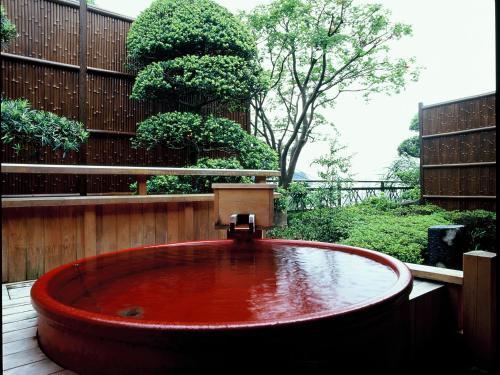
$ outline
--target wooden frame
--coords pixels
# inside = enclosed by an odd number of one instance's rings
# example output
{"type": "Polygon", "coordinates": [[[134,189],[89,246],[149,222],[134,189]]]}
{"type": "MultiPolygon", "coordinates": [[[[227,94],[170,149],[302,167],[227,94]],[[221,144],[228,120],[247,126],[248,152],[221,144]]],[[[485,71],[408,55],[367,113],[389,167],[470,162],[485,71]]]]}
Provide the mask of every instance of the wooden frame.
{"type": "Polygon", "coordinates": [[[216,228],[228,228],[230,224],[230,216],[233,214],[255,214],[256,224],[256,228],[263,229],[273,226],[274,222],[274,207],[273,203],[274,197],[273,191],[278,186],[275,184],[268,184],[258,183],[256,184],[213,184],[212,187],[214,191],[214,215],[216,228]]]}

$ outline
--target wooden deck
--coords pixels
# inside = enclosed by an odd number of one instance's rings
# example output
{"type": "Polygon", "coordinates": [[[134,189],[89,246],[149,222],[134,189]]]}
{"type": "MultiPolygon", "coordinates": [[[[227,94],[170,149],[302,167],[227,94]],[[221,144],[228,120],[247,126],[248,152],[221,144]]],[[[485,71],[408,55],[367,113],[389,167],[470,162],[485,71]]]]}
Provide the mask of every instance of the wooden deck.
{"type": "MultiPolygon", "coordinates": [[[[35,375],[58,374],[63,375],[75,374],[74,372],[64,369],[45,356],[38,346],[36,336],[37,314],[31,304],[29,293],[34,281],[26,281],[16,283],[2,284],[2,317],[3,369],[3,375],[35,375]]],[[[443,284],[415,279],[410,299],[415,302],[425,294],[440,288],[443,284]]]]}
{"type": "Polygon", "coordinates": [[[74,372],[64,369],[45,356],[38,346],[36,338],[36,333],[37,315],[31,304],[29,293],[32,285],[35,281],[26,281],[24,282],[6,284],[2,284],[2,320],[3,374],[6,375],[35,375],[58,374],[63,375],[75,374],[74,372]]]}

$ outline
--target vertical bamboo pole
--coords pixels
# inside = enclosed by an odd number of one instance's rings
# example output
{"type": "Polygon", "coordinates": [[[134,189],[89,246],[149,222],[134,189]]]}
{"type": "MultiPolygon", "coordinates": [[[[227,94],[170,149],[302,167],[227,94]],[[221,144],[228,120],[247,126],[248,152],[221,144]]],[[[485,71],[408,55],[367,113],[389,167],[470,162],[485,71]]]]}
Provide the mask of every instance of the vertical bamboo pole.
{"type": "Polygon", "coordinates": [[[494,364],[494,358],[496,358],[496,254],[491,252],[481,251],[472,251],[464,254],[463,259],[463,271],[464,275],[463,292],[463,318],[464,336],[468,351],[478,366],[484,369],[491,369],[494,364]]]}
{"type": "MultiPolygon", "coordinates": [[[[87,129],[87,5],[86,0],[80,0],[79,17],[79,63],[80,67],[79,74],[79,121],[83,123],[85,129],[87,129]]],[[[83,175],[79,175],[77,178],[80,195],[87,196],[87,176],[83,175]]],[[[80,149],[79,154],[79,164],[87,164],[87,148],[86,144],[83,144],[80,149]]]]}

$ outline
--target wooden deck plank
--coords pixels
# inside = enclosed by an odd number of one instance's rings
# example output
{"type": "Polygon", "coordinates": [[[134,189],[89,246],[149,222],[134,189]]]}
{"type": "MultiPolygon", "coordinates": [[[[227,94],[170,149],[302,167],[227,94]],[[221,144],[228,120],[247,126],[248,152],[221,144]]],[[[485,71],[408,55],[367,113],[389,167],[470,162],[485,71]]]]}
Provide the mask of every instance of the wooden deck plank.
{"type": "Polygon", "coordinates": [[[2,333],[2,339],[4,344],[7,343],[27,338],[34,337],[36,336],[36,327],[31,327],[20,330],[6,333],[2,333]]]}
{"type": "Polygon", "coordinates": [[[37,317],[37,313],[33,310],[29,310],[29,311],[6,315],[2,317],[2,324],[4,324],[16,322],[25,320],[35,318],[37,317]]]}
{"type": "Polygon", "coordinates": [[[11,307],[29,304],[31,304],[31,297],[21,297],[23,298],[13,299],[9,299],[9,300],[2,303],[3,307],[6,307],[11,306],[11,307]]]}
{"type": "Polygon", "coordinates": [[[51,359],[45,358],[45,359],[35,362],[14,368],[3,372],[3,375],[46,375],[55,373],[59,370],[63,370],[63,368],[50,360],[51,359]]]}
{"type": "Polygon", "coordinates": [[[26,365],[31,363],[40,361],[47,358],[43,352],[38,348],[29,349],[24,351],[11,354],[3,356],[3,370],[5,371],[17,367],[26,365]]]}
{"type": "Polygon", "coordinates": [[[36,327],[37,323],[37,319],[36,317],[34,318],[28,319],[15,322],[11,323],[2,324],[2,333],[6,333],[11,332],[22,330],[26,328],[32,327],[36,327]]]}
{"type": "Polygon", "coordinates": [[[10,306],[4,306],[2,309],[2,316],[8,316],[14,314],[22,313],[30,311],[34,311],[33,305],[29,304],[23,304],[21,305],[17,305],[12,307],[10,306]]]}
{"type": "Polygon", "coordinates": [[[15,353],[24,351],[38,347],[38,343],[36,337],[32,337],[24,339],[23,339],[3,344],[2,346],[2,350],[3,356],[4,356],[15,353]]]}

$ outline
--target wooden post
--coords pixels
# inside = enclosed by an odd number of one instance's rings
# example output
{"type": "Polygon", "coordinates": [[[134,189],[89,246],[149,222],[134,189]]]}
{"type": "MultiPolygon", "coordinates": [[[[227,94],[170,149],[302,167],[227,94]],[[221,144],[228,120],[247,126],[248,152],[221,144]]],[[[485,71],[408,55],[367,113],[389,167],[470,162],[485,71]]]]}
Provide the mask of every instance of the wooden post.
{"type": "Polygon", "coordinates": [[[423,164],[423,144],[422,140],[423,132],[423,103],[419,101],[418,108],[419,130],[419,141],[420,153],[419,157],[420,161],[420,200],[422,200],[425,193],[424,189],[424,185],[423,164]]]}
{"type": "Polygon", "coordinates": [[[267,177],[265,176],[256,176],[255,179],[255,183],[266,183],[266,181],[267,177]]]}
{"type": "Polygon", "coordinates": [[[467,348],[477,366],[484,369],[492,369],[494,362],[494,358],[496,358],[496,254],[491,252],[481,251],[471,251],[463,255],[463,271],[464,275],[463,290],[463,321],[464,337],[467,348]]]}
{"type": "Polygon", "coordinates": [[[137,176],[137,191],[138,195],[147,195],[147,185],[146,187],[147,176],[146,176],[141,175],[137,176]]]}

